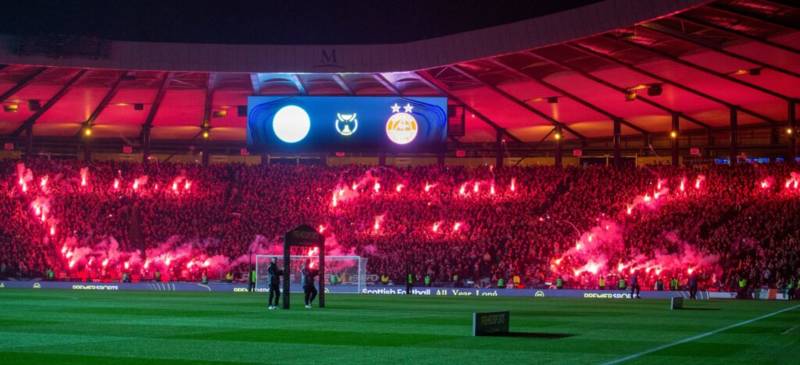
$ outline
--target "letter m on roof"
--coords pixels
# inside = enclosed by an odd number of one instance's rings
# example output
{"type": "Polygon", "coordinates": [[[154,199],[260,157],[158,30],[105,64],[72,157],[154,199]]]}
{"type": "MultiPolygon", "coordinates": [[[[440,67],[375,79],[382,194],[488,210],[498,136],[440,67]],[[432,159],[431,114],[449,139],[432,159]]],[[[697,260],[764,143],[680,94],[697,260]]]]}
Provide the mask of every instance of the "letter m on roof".
{"type": "Polygon", "coordinates": [[[322,48],[321,52],[320,63],[322,65],[336,65],[338,64],[336,52],[336,49],[332,48],[327,50],[322,48]]]}

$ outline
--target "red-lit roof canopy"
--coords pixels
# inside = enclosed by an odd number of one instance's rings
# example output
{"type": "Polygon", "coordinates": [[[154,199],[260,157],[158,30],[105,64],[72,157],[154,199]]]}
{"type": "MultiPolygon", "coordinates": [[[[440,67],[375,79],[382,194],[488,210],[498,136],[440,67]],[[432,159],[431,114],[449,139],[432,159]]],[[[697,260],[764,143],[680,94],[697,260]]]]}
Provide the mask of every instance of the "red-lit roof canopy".
{"type": "Polygon", "coordinates": [[[561,126],[566,140],[607,138],[613,134],[613,119],[622,122],[622,135],[667,134],[672,128],[672,114],[679,114],[681,133],[693,130],[725,130],[729,125],[732,106],[737,108],[739,127],[745,129],[788,125],[790,105],[800,99],[800,11],[788,2],[728,0],[713,2],[659,18],[578,39],[531,49],[407,72],[354,73],[346,72],[294,73],[189,72],[93,69],[12,64],[0,69],[0,97],[5,108],[0,113],[0,133],[10,140],[21,136],[26,127],[33,126],[34,136],[79,141],[82,126],[92,125],[93,138],[117,139],[134,145],[148,126],[152,140],[189,140],[198,138],[204,119],[209,121],[212,140],[244,145],[246,117],[237,113],[237,107],[246,105],[248,95],[448,95],[451,104],[466,107],[466,130],[459,142],[494,142],[497,129],[502,129],[508,139],[534,144],[551,134],[555,125],[561,126]]]}

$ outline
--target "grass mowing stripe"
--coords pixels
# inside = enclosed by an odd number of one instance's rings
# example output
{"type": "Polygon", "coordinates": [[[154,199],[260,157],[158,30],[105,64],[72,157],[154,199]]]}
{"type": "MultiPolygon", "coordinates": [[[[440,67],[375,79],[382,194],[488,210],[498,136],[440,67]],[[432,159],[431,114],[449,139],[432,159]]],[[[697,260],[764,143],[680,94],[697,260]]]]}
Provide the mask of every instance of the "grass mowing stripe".
{"type": "Polygon", "coordinates": [[[712,331],[707,332],[660,346],[647,350],[604,363],[601,365],[612,365],[622,363],[631,360],[659,351],[679,345],[687,343],[719,333],[730,329],[739,327],[786,312],[799,308],[800,308],[800,305],[794,305],[794,306],[786,308],[744,321],[740,322],[712,331]]]}
{"type": "MultiPolygon", "coordinates": [[[[752,318],[796,304],[762,301],[702,301],[693,305],[708,310],[669,311],[664,300],[608,300],[539,298],[366,296],[362,295],[331,295],[326,309],[266,311],[266,295],[234,293],[183,293],[47,291],[0,289],[0,365],[35,365],[53,363],[92,365],[114,363],[116,358],[133,363],[172,365],[189,361],[228,364],[273,364],[277,359],[286,364],[326,363],[369,364],[523,364],[532,362],[554,364],[596,364],[752,318]],[[511,310],[511,330],[522,336],[500,337],[470,337],[472,311],[511,310]],[[572,336],[552,339],[547,334],[567,334],[572,336]],[[65,355],[64,361],[56,361],[58,355],[65,355]],[[633,328],[626,323],[638,323],[633,328]]],[[[799,309],[643,357],[630,362],[685,363],[691,355],[710,365],[751,365],[769,359],[781,359],[797,346],[797,328],[787,336],[780,334],[800,321],[799,309]]],[[[293,303],[301,303],[302,297],[293,295],[293,303]]]]}

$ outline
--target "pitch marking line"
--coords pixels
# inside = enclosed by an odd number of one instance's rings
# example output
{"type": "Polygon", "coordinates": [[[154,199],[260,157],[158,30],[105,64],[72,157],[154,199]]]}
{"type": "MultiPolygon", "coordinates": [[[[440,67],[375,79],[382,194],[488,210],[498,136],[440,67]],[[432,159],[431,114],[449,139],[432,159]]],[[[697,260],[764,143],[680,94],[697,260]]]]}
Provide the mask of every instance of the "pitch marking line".
{"type": "Polygon", "coordinates": [[[796,305],[791,307],[786,308],[770,313],[748,320],[730,325],[719,329],[707,332],[670,343],[637,353],[604,363],[601,365],[612,365],[617,364],[631,360],[659,351],[682,344],[694,341],[703,338],[731,329],[742,326],[764,319],[789,311],[800,308],[800,305],[796,305]]]}

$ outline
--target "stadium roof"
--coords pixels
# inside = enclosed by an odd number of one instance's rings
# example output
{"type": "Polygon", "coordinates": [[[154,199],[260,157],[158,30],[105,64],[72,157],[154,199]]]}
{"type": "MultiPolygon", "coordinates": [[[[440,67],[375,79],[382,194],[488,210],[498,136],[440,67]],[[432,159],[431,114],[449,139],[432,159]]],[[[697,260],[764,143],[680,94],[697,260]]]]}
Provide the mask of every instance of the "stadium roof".
{"type": "Polygon", "coordinates": [[[501,6],[493,2],[482,0],[461,0],[456,3],[445,0],[407,0],[399,1],[343,0],[266,1],[262,0],[234,0],[223,3],[217,0],[148,0],[126,1],[88,0],[28,0],[14,4],[13,11],[0,11],[0,33],[26,35],[66,34],[87,36],[120,41],[243,44],[378,44],[408,42],[490,27],[542,16],[602,1],[598,0],[537,1],[534,7],[530,0],[504,0],[501,6]]]}
{"type": "MultiPolygon", "coordinates": [[[[349,61],[317,68],[298,61],[298,72],[242,72],[228,69],[229,64],[196,63],[197,51],[211,59],[224,58],[242,59],[242,54],[275,48],[249,48],[242,46],[146,43],[94,40],[88,52],[86,37],[5,37],[16,46],[0,52],[0,96],[5,110],[0,112],[0,133],[6,140],[19,138],[29,126],[37,138],[79,141],[82,126],[92,125],[94,138],[119,140],[135,146],[146,129],[154,140],[191,140],[199,138],[203,121],[209,120],[213,141],[244,145],[246,116],[237,113],[237,106],[246,105],[248,95],[447,95],[451,104],[465,107],[465,134],[457,137],[459,142],[493,142],[499,129],[507,139],[532,145],[552,135],[555,126],[561,126],[566,140],[603,139],[613,135],[614,119],[621,122],[623,135],[667,135],[672,128],[672,115],[680,115],[682,133],[726,130],[730,124],[731,108],[736,107],[740,129],[785,127],[800,95],[800,10],[788,1],[743,0],[697,1],[635,1],[609,0],[524,21],[416,42],[385,45],[407,59],[404,64],[349,61]],[[538,32],[536,27],[558,29],[554,34],[538,32]],[[357,71],[385,67],[404,71],[357,71]],[[426,50],[418,59],[405,53],[426,50]],[[153,52],[157,57],[126,52],[153,52]],[[163,67],[146,63],[154,57],[163,67]]],[[[382,45],[329,47],[281,48],[295,56],[309,50],[314,58],[353,55],[382,45]]],[[[259,70],[281,68],[272,64],[252,67],[259,70]]],[[[277,64],[291,64],[293,58],[288,56],[277,64]]]]}

